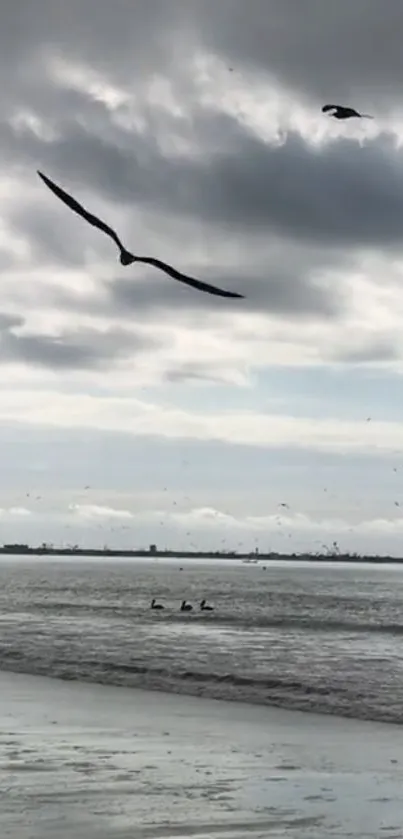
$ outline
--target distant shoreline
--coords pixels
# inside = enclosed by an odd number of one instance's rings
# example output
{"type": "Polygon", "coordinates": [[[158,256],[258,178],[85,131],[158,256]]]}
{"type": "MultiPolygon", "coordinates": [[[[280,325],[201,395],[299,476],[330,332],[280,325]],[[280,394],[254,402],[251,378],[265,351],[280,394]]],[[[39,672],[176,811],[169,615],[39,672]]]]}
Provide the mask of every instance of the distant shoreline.
{"type": "Polygon", "coordinates": [[[300,554],[286,554],[271,552],[267,554],[259,553],[243,553],[215,551],[185,551],[138,549],[134,550],[102,549],[81,548],[77,547],[66,548],[42,545],[37,547],[33,547],[21,544],[11,544],[0,547],[0,555],[67,556],[85,556],[128,558],[166,558],[189,559],[236,559],[248,564],[268,563],[272,561],[315,562],[327,562],[373,564],[403,564],[403,557],[345,554],[340,553],[312,554],[308,553],[300,554]]]}

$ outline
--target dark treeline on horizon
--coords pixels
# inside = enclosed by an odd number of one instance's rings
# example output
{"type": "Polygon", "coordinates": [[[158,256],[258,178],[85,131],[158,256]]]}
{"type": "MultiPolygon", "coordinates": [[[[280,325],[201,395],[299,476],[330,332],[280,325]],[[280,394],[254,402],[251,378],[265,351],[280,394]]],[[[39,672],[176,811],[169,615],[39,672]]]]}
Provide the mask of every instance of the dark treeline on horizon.
{"type": "Polygon", "coordinates": [[[360,555],[356,553],[343,553],[338,550],[337,552],[315,553],[304,552],[287,554],[278,552],[263,553],[259,552],[240,553],[235,551],[197,551],[159,550],[154,545],[147,549],[138,549],[122,550],[106,547],[100,549],[80,547],[76,545],[67,547],[57,547],[52,544],[44,543],[36,547],[18,543],[3,544],[0,548],[0,554],[7,555],[28,555],[71,556],[146,557],[176,558],[237,559],[253,564],[263,561],[269,562],[273,560],[290,561],[328,561],[346,563],[384,563],[403,564],[403,557],[396,557],[385,555],[360,555]]]}

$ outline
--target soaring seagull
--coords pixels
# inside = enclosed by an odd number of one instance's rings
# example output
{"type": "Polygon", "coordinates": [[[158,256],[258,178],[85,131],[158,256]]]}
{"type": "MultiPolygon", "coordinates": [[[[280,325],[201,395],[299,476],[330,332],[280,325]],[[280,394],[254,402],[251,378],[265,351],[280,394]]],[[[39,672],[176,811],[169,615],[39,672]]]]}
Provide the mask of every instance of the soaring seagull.
{"type": "Polygon", "coordinates": [[[373,119],[373,116],[362,114],[357,111],[353,108],[337,105],[331,104],[327,104],[322,107],[322,112],[326,113],[331,112],[329,115],[339,120],[344,119],[348,119],[353,117],[373,119]]]}
{"type": "Polygon", "coordinates": [[[120,252],[120,260],[121,264],[126,266],[135,262],[139,262],[152,265],[161,270],[173,278],[200,291],[214,295],[229,298],[244,298],[244,295],[224,290],[185,275],[163,261],[149,257],[136,256],[126,250],[116,232],[103,221],[89,212],[72,197],[47,177],[41,172],[37,170],[38,175],[52,192],[71,209],[87,221],[91,225],[98,228],[112,239],[117,246],[120,252]]]}

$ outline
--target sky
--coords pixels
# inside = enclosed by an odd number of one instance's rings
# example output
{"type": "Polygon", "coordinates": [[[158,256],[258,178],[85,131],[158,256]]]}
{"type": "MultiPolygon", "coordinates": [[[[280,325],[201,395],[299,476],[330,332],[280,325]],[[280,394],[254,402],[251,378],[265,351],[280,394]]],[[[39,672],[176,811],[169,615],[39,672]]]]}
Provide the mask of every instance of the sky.
{"type": "Polygon", "coordinates": [[[403,555],[403,69],[401,0],[339,0],[334,4],[312,0],[118,0],[27,0],[0,8],[0,102],[0,542],[48,542],[124,548],[156,545],[176,549],[268,550],[290,552],[332,550],[403,555]],[[73,214],[48,191],[35,172],[38,168],[117,229],[129,251],[162,259],[200,279],[245,294],[245,299],[224,299],[201,294],[142,264],[121,267],[114,243],[73,214]],[[375,119],[338,122],[320,112],[324,102],[352,105],[375,119]]]}

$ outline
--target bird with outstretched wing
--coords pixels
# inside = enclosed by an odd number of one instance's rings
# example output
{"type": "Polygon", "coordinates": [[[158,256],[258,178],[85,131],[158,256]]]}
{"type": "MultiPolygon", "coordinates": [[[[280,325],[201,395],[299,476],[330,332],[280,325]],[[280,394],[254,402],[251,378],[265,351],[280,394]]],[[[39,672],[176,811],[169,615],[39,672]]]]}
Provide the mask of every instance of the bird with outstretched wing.
{"type": "Polygon", "coordinates": [[[180,272],[170,265],[156,258],[134,255],[126,250],[116,232],[108,225],[99,218],[88,211],[77,201],[60,187],[38,170],[38,175],[51,191],[64,203],[72,210],[79,215],[90,224],[103,232],[113,240],[119,249],[121,264],[125,266],[138,262],[151,265],[164,272],[176,280],[200,291],[213,295],[229,298],[245,298],[242,294],[221,289],[217,287],[188,276],[180,272]]]}

